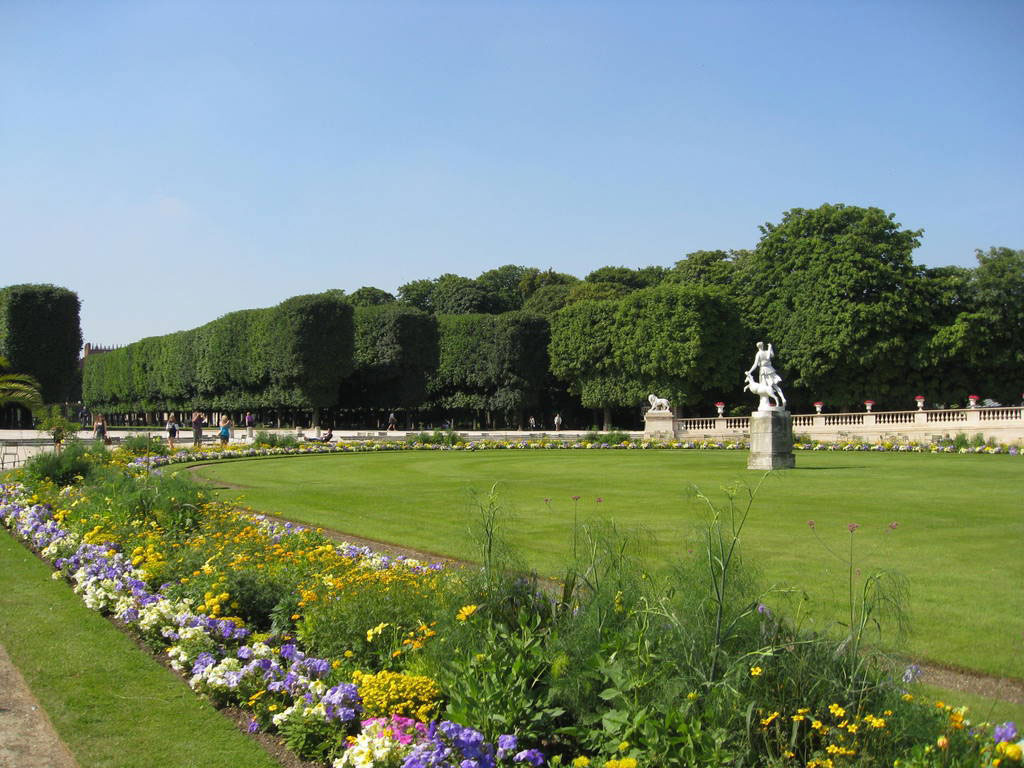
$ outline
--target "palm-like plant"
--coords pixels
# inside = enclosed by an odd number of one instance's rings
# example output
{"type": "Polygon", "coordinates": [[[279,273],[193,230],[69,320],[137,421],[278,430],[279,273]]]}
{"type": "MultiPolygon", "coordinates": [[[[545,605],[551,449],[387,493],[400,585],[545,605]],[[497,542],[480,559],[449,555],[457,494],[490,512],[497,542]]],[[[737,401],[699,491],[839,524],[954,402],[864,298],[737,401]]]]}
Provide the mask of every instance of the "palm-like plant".
{"type": "Polygon", "coordinates": [[[39,385],[35,378],[27,374],[11,373],[2,372],[10,367],[9,361],[0,355],[0,407],[10,405],[21,405],[34,412],[43,406],[39,385]]]}

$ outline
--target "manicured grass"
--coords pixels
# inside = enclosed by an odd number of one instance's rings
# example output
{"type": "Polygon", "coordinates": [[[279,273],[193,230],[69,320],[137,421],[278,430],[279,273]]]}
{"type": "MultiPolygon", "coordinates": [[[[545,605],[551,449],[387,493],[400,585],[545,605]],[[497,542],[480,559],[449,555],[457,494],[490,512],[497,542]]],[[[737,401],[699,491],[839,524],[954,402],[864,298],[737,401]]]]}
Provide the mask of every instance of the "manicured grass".
{"type": "Polygon", "coordinates": [[[1008,721],[1012,721],[1019,724],[1024,722],[1024,704],[1015,703],[1002,699],[996,699],[988,698],[958,691],[952,691],[922,684],[917,684],[911,687],[915,695],[923,696],[928,699],[940,701],[955,706],[968,706],[969,718],[973,723],[988,722],[996,724],[1008,721]]]}
{"type": "MultiPolygon", "coordinates": [[[[1024,556],[1024,464],[1018,456],[822,453],[799,453],[797,470],[773,473],[762,485],[743,536],[743,551],[761,571],[766,583],[805,591],[812,599],[801,611],[820,628],[833,628],[846,612],[848,568],[826,548],[845,556],[850,550],[849,522],[861,525],[853,535],[855,565],[862,575],[880,567],[897,570],[909,579],[913,628],[908,650],[919,657],[999,675],[1024,677],[1024,556]],[[815,520],[817,536],[806,521],[815,520]]],[[[515,517],[506,530],[532,567],[554,577],[562,574],[572,545],[572,521],[600,517],[614,520],[620,529],[641,531],[651,562],[660,567],[693,555],[694,531],[707,512],[690,490],[694,484],[718,502],[726,501],[721,487],[739,482],[754,486],[762,475],[745,470],[746,453],[741,451],[530,451],[353,454],[227,462],[199,469],[204,477],[243,486],[245,502],[260,510],[362,536],[462,558],[476,557],[469,531],[477,516],[469,489],[484,495],[495,483],[502,503],[515,517]]],[[[767,600],[789,611],[781,597],[767,600]]]]}
{"type": "Polygon", "coordinates": [[[271,768],[280,765],[217,711],[194,695],[184,682],[139,649],[132,640],[85,605],[66,583],[51,580],[51,569],[0,528],[0,641],[51,719],[57,731],[83,768],[212,768],[271,768]]]}

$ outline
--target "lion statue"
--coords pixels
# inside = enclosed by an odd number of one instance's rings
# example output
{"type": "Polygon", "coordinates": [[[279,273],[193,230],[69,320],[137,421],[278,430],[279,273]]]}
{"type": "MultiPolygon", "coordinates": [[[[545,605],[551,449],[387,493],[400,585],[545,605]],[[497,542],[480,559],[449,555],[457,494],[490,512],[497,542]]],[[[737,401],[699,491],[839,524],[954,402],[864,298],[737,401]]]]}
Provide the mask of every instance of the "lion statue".
{"type": "Polygon", "coordinates": [[[653,394],[650,394],[648,398],[650,405],[650,412],[668,412],[670,408],[668,400],[664,398],[660,398],[653,394]]]}

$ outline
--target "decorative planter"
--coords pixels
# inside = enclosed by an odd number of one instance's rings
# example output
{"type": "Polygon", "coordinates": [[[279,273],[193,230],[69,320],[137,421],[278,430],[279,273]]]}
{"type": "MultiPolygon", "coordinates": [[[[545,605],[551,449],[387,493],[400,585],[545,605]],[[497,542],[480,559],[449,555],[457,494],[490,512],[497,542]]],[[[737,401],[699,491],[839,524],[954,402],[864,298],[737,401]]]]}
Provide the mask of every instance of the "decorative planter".
{"type": "Polygon", "coordinates": [[[918,410],[923,410],[925,402],[925,396],[919,395],[915,397],[918,410]]]}
{"type": "Polygon", "coordinates": [[[872,408],[875,403],[875,401],[871,400],[865,400],[864,403],[867,412],[871,412],[872,408]]]}
{"type": "Polygon", "coordinates": [[[725,403],[723,402],[716,402],[715,407],[717,408],[718,416],[721,417],[724,415],[724,411],[725,403]]]}
{"type": "Polygon", "coordinates": [[[821,401],[817,401],[813,403],[813,405],[816,409],[816,413],[821,414],[824,403],[821,401]]]}
{"type": "Polygon", "coordinates": [[[969,405],[970,408],[975,408],[979,399],[979,395],[968,395],[969,405]]]}

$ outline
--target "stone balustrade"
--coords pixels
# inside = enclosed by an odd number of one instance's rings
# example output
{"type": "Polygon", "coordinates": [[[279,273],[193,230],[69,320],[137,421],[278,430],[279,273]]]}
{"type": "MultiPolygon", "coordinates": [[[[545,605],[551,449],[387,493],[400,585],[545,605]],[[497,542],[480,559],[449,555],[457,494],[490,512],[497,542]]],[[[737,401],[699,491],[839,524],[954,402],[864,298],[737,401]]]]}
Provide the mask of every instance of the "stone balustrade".
{"type": "MultiPolygon", "coordinates": [[[[898,439],[929,441],[962,433],[969,437],[979,434],[1001,443],[1012,444],[1024,441],[1024,406],[930,410],[884,411],[849,413],[796,414],[792,416],[794,435],[820,441],[898,439]]],[[[709,417],[704,418],[672,419],[672,435],[678,439],[749,439],[749,417],[709,417]]],[[[668,431],[663,425],[658,433],[662,436],[668,431]]],[[[645,433],[654,435],[649,425],[645,433]]]]}

